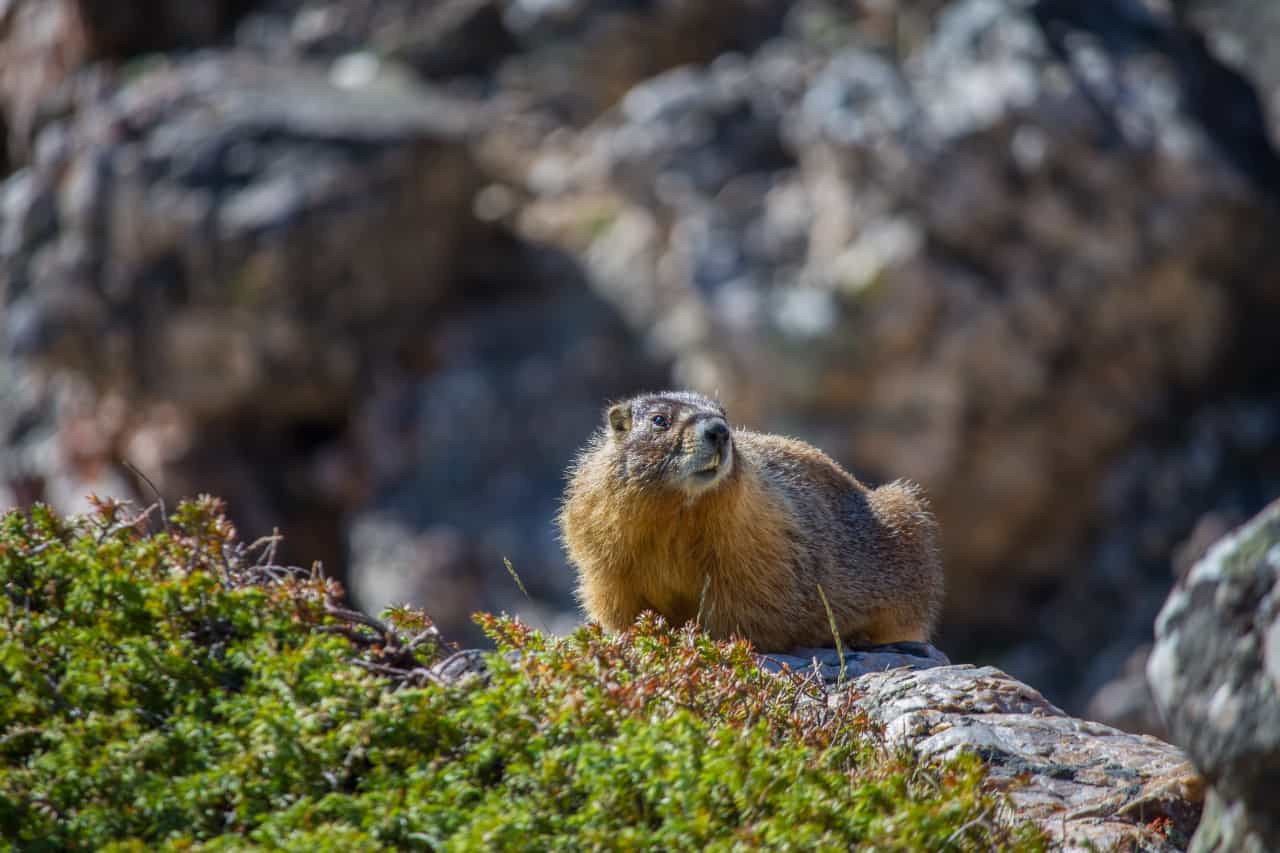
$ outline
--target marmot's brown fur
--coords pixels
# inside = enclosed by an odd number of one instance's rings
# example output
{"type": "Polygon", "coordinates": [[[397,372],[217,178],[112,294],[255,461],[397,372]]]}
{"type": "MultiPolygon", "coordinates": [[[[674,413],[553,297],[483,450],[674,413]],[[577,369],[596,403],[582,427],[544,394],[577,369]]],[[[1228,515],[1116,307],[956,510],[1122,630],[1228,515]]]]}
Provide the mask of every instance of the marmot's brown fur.
{"type": "Polygon", "coordinates": [[[833,644],[832,630],[818,587],[826,596],[842,640],[856,645],[928,640],[943,599],[943,576],[936,545],[936,526],[917,488],[902,481],[869,490],[824,453],[799,440],[729,428],[721,404],[688,391],[643,395],[607,408],[605,423],[573,464],[559,521],[564,545],[579,574],[579,595],[588,613],[612,631],[627,628],[643,610],[651,609],[677,625],[696,618],[715,637],[743,636],[764,652],[833,644]]]}

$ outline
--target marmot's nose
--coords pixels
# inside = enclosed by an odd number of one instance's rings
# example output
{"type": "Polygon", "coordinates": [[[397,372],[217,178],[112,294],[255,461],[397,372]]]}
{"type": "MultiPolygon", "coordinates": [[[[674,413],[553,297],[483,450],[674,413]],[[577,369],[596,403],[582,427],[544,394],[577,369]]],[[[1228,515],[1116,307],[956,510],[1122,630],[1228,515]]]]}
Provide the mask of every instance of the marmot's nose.
{"type": "Polygon", "coordinates": [[[724,449],[728,441],[730,433],[727,423],[721,418],[717,417],[703,421],[699,425],[699,431],[702,442],[715,446],[717,451],[724,449]]]}

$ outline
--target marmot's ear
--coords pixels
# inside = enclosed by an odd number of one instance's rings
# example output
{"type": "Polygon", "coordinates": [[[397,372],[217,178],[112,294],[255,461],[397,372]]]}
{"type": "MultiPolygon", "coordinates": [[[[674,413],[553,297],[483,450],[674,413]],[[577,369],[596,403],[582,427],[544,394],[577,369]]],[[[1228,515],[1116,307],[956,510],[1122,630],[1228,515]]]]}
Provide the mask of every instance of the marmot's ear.
{"type": "Polygon", "coordinates": [[[626,403],[620,403],[612,406],[607,410],[606,419],[607,424],[614,433],[625,433],[631,428],[631,415],[630,406],[626,403]]]}

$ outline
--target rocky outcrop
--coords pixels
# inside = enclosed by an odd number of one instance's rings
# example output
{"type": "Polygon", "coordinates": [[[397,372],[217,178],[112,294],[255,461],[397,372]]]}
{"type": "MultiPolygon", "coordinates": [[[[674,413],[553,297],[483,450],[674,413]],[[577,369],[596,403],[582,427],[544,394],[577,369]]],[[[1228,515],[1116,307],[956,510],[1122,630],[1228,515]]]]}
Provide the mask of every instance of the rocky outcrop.
{"type": "Polygon", "coordinates": [[[1152,736],[1133,734],[1067,715],[1032,688],[994,668],[950,664],[946,656],[931,644],[906,643],[845,651],[843,658],[833,649],[797,649],[788,655],[771,654],[760,657],[763,668],[811,674],[828,687],[830,703],[850,697],[881,727],[889,744],[904,746],[932,763],[966,753],[978,755],[988,767],[993,782],[1007,792],[1016,815],[1034,820],[1064,849],[1128,849],[1182,851],[1199,822],[1205,796],[1202,780],[1182,751],[1152,736]]]}
{"type": "Polygon", "coordinates": [[[976,754],[988,766],[992,781],[1007,792],[1016,815],[1036,821],[1064,850],[1102,849],[1183,850],[1199,820],[1203,803],[1203,783],[1183,752],[1154,737],[1133,734],[1065,714],[1035,690],[992,667],[951,665],[945,654],[929,644],[903,643],[844,652],[843,659],[834,649],[798,649],[787,655],[771,654],[760,657],[763,668],[813,674],[830,690],[828,702],[841,702],[848,695],[882,728],[889,744],[904,746],[932,763],[964,754],[976,754]]]}
{"type": "Polygon", "coordinates": [[[1181,850],[1199,820],[1203,793],[1202,782],[1182,751],[1155,738],[1127,733],[1104,725],[1070,717],[1044,699],[1037,691],[993,668],[962,665],[915,670],[901,669],[859,677],[849,688],[871,719],[882,725],[888,742],[905,746],[927,760],[944,760],[962,753],[977,754],[986,763],[996,784],[1006,789],[1018,816],[1036,821],[1058,843],[1070,850],[1101,849],[1181,850]]]}
{"type": "Polygon", "coordinates": [[[910,642],[904,642],[861,649],[841,650],[843,654],[834,649],[824,648],[800,648],[792,650],[789,654],[773,653],[762,655],[759,660],[762,667],[771,671],[780,671],[784,666],[795,672],[811,673],[828,686],[840,686],[842,682],[870,673],[877,673],[902,667],[917,669],[949,665],[950,661],[945,654],[931,644],[910,642]]]}
{"type": "Polygon", "coordinates": [[[1280,850],[1280,640],[1280,505],[1279,501],[1214,546],[1177,585],[1162,610],[1156,626],[1156,643],[1147,667],[1150,684],[1173,741],[1182,744],[1211,787],[1204,820],[1190,847],[1194,851],[1280,850]]]}

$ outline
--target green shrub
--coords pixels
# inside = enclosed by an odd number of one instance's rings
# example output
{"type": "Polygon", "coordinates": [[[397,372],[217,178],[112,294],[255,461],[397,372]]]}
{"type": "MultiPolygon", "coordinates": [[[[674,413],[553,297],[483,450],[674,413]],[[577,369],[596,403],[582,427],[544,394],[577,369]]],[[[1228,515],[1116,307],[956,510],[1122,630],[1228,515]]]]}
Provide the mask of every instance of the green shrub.
{"type": "Polygon", "coordinates": [[[20,850],[278,847],[297,850],[448,849],[845,849],[856,842],[878,849],[1040,849],[1043,839],[1027,827],[1013,829],[993,819],[999,804],[974,760],[929,769],[883,747],[850,702],[828,707],[799,679],[763,674],[744,644],[716,644],[689,630],[672,632],[653,619],[616,638],[589,626],[564,639],[549,639],[512,620],[479,617],[502,651],[488,657],[488,674],[445,685],[428,668],[449,653],[423,615],[407,609],[388,613],[385,624],[340,609],[338,586],[315,573],[287,572],[271,565],[269,543],[241,544],[214,500],[183,504],[156,534],[125,506],[106,502],[84,519],[60,520],[44,507],[0,519],[0,835],[20,850]]]}

